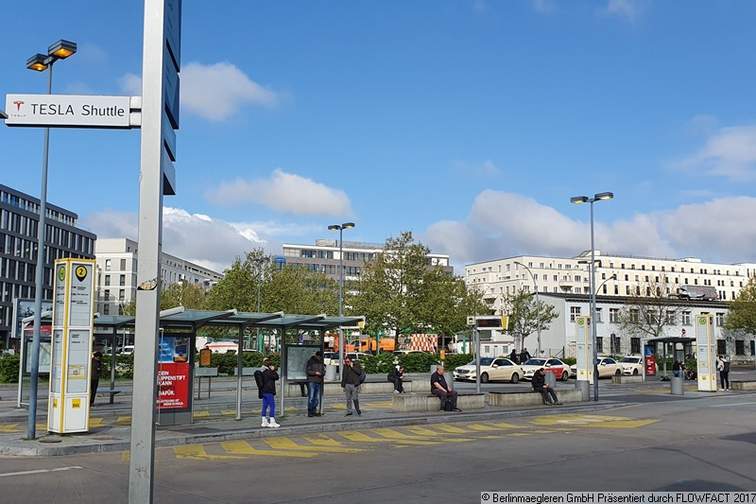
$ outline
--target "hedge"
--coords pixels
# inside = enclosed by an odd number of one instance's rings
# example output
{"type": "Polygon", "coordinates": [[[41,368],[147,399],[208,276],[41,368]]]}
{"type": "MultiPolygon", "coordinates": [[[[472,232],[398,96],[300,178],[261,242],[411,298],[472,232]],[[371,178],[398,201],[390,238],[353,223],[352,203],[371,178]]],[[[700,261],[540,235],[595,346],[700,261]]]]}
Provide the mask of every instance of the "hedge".
{"type": "Polygon", "coordinates": [[[18,370],[20,362],[20,356],[17,354],[2,354],[0,357],[0,383],[16,383],[18,380],[18,370]]]}

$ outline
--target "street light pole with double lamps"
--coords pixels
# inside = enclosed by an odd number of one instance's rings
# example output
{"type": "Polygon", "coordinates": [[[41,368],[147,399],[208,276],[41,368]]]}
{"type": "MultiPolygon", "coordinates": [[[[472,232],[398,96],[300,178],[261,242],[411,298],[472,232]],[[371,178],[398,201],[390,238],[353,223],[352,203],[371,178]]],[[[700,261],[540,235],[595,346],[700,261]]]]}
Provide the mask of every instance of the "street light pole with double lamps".
{"type": "Polygon", "coordinates": [[[571,198],[570,202],[574,204],[579,204],[590,203],[590,230],[591,252],[590,277],[590,288],[591,292],[590,303],[590,309],[591,313],[590,318],[592,348],[593,368],[593,397],[594,401],[598,401],[599,396],[598,377],[597,354],[596,342],[597,340],[595,319],[596,321],[596,299],[595,276],[595,245],[594,222],[594,203],[598,201],[610,200],[614,198],[613,192],[596,193],[593,197],[583,196],[576,196],[571,198]]]}
{"type": "MultiPolygon", "coordinates": [[[[338,312],[339,317],[343,317],[343,302],[344,280],[343,247],[343,231],[346,229],[350,229],[355,227],[355,223],[351,222],[345,222],[347,223],[329,225],[328,229],[332,231],[339,230],[339,314],[338,312]]],[[[339,379],[341,378],[343,369],[344,351],[344,338],[343,329],[339,326],[339,379]]]]}
{"type": "MultiPolygon", "coordinates": [[[[44,293],[45,247],[46,215],[49,139],[49,128],[45,127],[44,132],[42,168],[38,228],[38,245],[35,278],[34,328],[31,355],[31,376],[29,406],[25,439],[36,439],[37,394],[41,324],[42,298],[44,293]]],[[[48,70],[48,78],[47,95],[52,94],[52,74],[53,66],[56,61],[65,59],[76,53],[77,49],[76,43],[64,40],[60,40],[48,47],[48,55],[36,54],[27,60],[26,68],[40,72],[48,70]]]]}
{"type": "MultiPolygon", "coordinates": [[[[529,267],[518,261],[513,262],[518,265],[523,267],[529,274],[533,280],[533,284],[535,296],[537,314],[540,309],[539,298],[539,293],[537,285],[537,280],[535,275],[534,275],[529,267]]],[[[540,358],[542,349],[541,348],[541,326],[539,320],[539,324],[537,328],[537,354],[540,358]]]]}

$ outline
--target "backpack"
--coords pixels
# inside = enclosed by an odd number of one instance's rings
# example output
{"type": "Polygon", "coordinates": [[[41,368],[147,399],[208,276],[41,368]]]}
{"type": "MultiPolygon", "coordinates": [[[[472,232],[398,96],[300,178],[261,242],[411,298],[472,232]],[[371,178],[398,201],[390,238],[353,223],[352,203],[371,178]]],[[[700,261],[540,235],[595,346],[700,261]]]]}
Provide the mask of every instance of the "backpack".
{"type": "Polygon", "coordinates": [[[443,411],[453,411],[452,405],[452,401],[450,397],[447,397],[444,403],[443,411]]]}
{"type": "Polygon", "coordinates": [[[261,400],[262,398],[263,379],[263,375],[262,371],[258,369],[254,373],[254,377],[256,384],[258,388],[258,395],[261,400]]]}
{"type": "Polygon", "coordinates": [[[367,377],[367,373],[361,368],[360,367],[360,372],[359,381],[360,385],[364,383],[367,377]]]}

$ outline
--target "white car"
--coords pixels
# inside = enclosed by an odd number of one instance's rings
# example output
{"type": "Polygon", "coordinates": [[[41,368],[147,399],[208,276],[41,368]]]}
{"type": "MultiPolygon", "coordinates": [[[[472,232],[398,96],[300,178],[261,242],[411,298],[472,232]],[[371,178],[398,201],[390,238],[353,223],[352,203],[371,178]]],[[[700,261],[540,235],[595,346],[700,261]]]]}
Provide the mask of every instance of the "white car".
{"type": "Polygon", "coordinates": [[[523,377],[527,380],[531,380],[536,370],[543,368],[546,373],[553,373],[558,380],[567,381],[572,374],[569,366],[559,359],[555,358],[530,358],[521,366],[525,373],[523,377]]]}
{"type": "Polygon", "coordinates": [[[628,375],[637,376],[643,374],[643,367],[644,365],[643,358],[639,356],[625,356],[620,362],[622,369],[622,375],[628,375]]]}
{"type": "MultiPolygon", "coordinates": [[[[622,365],[614,359],[610,357],[599,357],[597,360],[599,378],[605,378],[617,375],[621,375],[623,371],[622,365]]],[[[577,366],[574,365],[570,367],[572,374],[577,375],[577,366]]]]}
{"type": "MultiPolygon", "coordinates": [[[[516,383],[525,375],[522,367],[503,357],[496,358],[485,357],[480,359],[480,380],[483,384],[492,381],[508,381],[512,383],[516,383]]],[[[455,381],[476,381],[476,364],[473,360],[469,364],[455,368],[453,372],[453,377],[455,381]]]]}

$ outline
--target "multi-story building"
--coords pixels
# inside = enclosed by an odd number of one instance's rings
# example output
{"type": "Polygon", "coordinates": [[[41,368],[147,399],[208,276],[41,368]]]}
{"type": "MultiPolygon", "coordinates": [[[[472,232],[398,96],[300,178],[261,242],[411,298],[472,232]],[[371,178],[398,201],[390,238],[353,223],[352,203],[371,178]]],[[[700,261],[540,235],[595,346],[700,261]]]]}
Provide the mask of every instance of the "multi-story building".
{"type": "MultiPolygon", "coordinates": [[[[609,296],[648,296],[652,295],[675,296],[683,286],[699,286],[708,288],[720,300],[733,300],[750,279],[756,275],[756,263],[731,264],[706,263],[697,258],[669,259],[611,255],[605,255],[596,250],[596,286],[598,294],[609,296]]],[[[532,292],[536,286],[540,293],[590,294],[589,275],[590,252],[586,251],[575,257],[567,258],[524,255],[469,264],[465,266],[465,279],[467,284],[481,290],[486,301],[495,312],[500,312],[507,296],[522,290],[532,292]]]]}
{"type": "MultiPolygon", "coordinates": [[[[124,307],[131,303],[135,297],[137,282],[137,255],[138,243],[127,238],[98,239],[95,251],[98,271],[97,292],[97,312],[104,314],[121,314],[124,307]]],[[[205,288],[210,287],[222,278],[221,274],[193,263],[166,253],[161,254],[161,266],[162,288],[168,287],[172,284],[184,282],[199,285],[205,288]]]]}
{"type": "MultiPolygon", "coordinates": [[[[331,240],[321,239],[316,241],[314,245],[288,244],[283,244],[283,259],[285,264],[296,265],[301,265],[311,270],[324,273],[335,280],[339,280],[339,247],[338,240],[331,240]]],[[[371,260],[377,255],[383,252],[383,246],[378,244],[343,241],[343,253],[344,275],[346,280],[357,280],[365,264],[371,260]]],[[[429,265],[440,266],[451,271],[449,255],[429,253],[427,257],[429,265]]]]}
{"type": "MultiPolygon", "coordinates": [[[[14,299],[26,299],[35,297],[35,277],[37,254],[37,237],[39,217],[39,199],[0,184],[0,341],[8,344],[13,317],[12,309],[14,299]]],[[[46,221],[44,288],[43,300],[52,300],[52,265],[57,258],[94,258],[96,235],[76,227],[78,215],[70,211],[48,203],[46,221]]]]}

